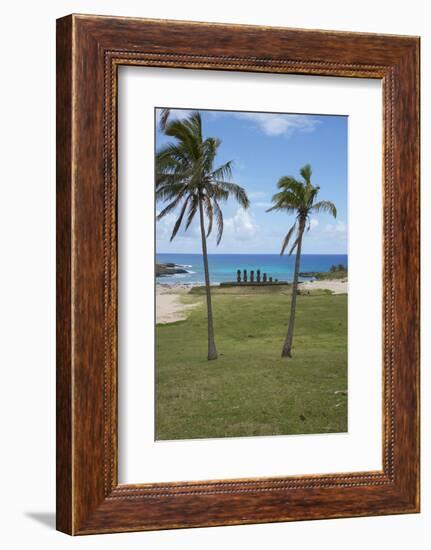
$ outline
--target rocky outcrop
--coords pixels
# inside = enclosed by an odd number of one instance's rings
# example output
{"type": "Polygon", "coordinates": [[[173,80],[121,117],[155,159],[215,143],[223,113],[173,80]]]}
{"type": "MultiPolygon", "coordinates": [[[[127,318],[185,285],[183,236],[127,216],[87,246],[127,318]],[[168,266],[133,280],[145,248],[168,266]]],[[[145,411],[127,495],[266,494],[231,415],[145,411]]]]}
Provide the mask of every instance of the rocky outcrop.
{"type": "Polygon", "coordinates": [[[189,272],[182,267],[177,265],[173,263],[156,263],[155,271],[156,277],[167,276],[178,274],[184,274],[189,272]]]}

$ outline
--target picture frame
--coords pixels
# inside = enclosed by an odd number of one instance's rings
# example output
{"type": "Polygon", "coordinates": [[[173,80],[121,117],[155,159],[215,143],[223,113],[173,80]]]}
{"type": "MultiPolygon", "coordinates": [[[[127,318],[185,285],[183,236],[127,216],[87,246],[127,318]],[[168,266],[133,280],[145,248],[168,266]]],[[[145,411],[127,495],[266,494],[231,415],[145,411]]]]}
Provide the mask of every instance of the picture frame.
{"type": "Polygon", "coordinates": [[[57,529],[70,535],[393,514],[419,512],[419,37],[401,36],[81,15],[71,15],[57,20],[57,529]],[[382,470],[248,479],[148,483],[130,485],[118,484],[117,230],[117,77],[119,65],[342,77],[381,79],[383,90],[383,336],[383,411],[382,470]]]}

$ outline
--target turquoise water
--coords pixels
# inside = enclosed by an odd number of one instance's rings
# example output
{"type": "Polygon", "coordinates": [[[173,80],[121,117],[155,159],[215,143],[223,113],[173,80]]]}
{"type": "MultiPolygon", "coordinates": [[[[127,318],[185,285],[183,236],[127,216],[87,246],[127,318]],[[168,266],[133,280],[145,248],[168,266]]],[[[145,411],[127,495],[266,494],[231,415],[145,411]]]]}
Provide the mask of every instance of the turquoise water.
{"type": "MultiPolygon", "coordinates": [[[[252,270],[256,272],[259,268],[262,275],[266,272],[268,276],[281,281],[292,281],[294,270],[295,256],[282,256],[275,254],[209,254],[210,279],[212,284],[223,282],[236,281],[237,271],[247,269],[248,273],[252,270]]],[[[156,280],[161,283],[185,283],[204,284],[204,268],[201,254],[179,254],[161,253],[156,255],[157,261],[163,263],[174,263],[185,268],[188,273],[160,277],[156,280]]],[[[322,272],[328,271],[331,266],[341,264],[347,266],[347,254],[328,255],[305,254],[301,256],[300,272],[318,271],[322,272]]]]}

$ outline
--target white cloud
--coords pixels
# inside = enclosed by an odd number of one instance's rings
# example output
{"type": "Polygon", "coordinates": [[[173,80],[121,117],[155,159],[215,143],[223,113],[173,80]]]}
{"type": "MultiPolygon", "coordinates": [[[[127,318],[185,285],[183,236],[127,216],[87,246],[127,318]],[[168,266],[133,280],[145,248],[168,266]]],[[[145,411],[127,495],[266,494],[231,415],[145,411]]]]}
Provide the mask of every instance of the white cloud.
{"type": "MultiPolygon", "coordinates": [[[[287,114],[242,112],[220,111],[204,111],[213,118],[217,118],[227,115],[232,115],[239,119],[246,119],[254,122],[256,126],[268,136],[290,135],[294,132],[313,132],[320,121],[310,115],[298,114],[287,114]]],[[[187,118],[195,110],[187,109],[171,109],[170,114],[170,120],[187,118]]],[[[159,122],[162,108],[156,108],[156,118],[158,124],[159,122]]]]}
{"type": "Polygon", "coordinates": [[[311,231],[317,227],[318,227],[319,223],[319,220],[314,218],[310,220],[310,229],[311,231]]]}
{"type": "Polygon", "coordinates": [[[267,194],[265,192],[259,191],[252,191],[247,193],[250,200],[251,199],[257,199],[266,197],[267,194]]]}
{"type": "Polygon", "coordinates": [[[294,132],[312,132],[320,122],[318,120],[309,115],[291,114],[252,113],[239,113],[235,115],[239,118],[246,119],[253,121],[259,129],[269,136],[290,135],[294,132]]]}
{"type": "MultiPolygon", "coordinates": [[[[157,221],[156,230],[157,228],[157,234],[159,238],[170,238],[174,225],[176,221],[177,217],[174,213],[167,213],[161,220],[157,221]]],[[[157,210],[156,215],[160,214],[157,210]]]]}
{"type": "MultiPolygon", "coordinates": [[[[179,216],[179,210],[167,214],[160,220],[156,222],[156,237],[158,241],[168,243],[170,240],[174,226],[179,216]]],[[[200,243],[200,225],[197,223],[198,217],[196,215],[190,227],[185,232],[185,218],[175,238],[176,242],[192,241],[197,238],[197,242],[200,243]]]]}
{"type": "Polygon", "coordinates": [[[225,234],[227,238],[234,238],[241,241],[246,241],[254,238],[257,232],[258,227],[251,212],[239,207],[234,216],[230,218],[226,218],[224,222],[225,234]]]}
{"type": "Polygon", "coordinates": [[[335,230],[340,233],[344,233],[343,234],[347,232],[347,227],[345,223],[341,221],[337,222],[335,230]]]}
{"type": "Polygon", "coordinates": [[[254,206],[267,209],[271,207],[272,205],[272,203],[268,202],[256,202],[258,203],[253,203],[253,207],[254,206]]]}
{"type": "MultiPolygon", "coordinates": [[[[252,212],[239,207],[232,216],[224,218],[224,230],[222,240],[219,247],[216,246],[217,227],[214,225],[210,238],[208,240],[208,245],[211,251],[228,248],[229,249],[241,249],[237,242],[253,241],[258,235],[258,227],[252,212]]],[[[174,225],[178,217],[178,213],[169,213],[156,224],[157,231],[156,236],[158,249],[165,252],[171,250],[185,252],[200,252],[201,240],[200,228],[198,216],[195,218],[187,231],[184,231],[184,222],[174,241],[170,242],[170,239],[174,225]]]]}
{"type": "Polygon", "coordinates": [[[343,221],[338,221],[334,224],[327,224],[325,227],[325,232],[327,233],[334,234],[338,234],[342,235],[347,233],[347,226],[345,222],[343,221]]]}

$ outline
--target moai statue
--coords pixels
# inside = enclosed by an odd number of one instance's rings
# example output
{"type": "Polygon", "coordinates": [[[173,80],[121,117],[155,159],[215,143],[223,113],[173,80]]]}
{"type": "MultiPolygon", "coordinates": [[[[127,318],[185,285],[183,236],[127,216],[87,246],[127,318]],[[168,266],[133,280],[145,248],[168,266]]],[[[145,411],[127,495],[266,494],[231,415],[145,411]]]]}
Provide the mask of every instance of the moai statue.
{"type": "Polygon", "coordinates": [[[250,272],[250,282],[253,283],[254,281],[254,272],[252,269],[250,272]]]}
{"type": "Polygon", "coordinates": [[[257,283],[260,284],[261,282],[261,273],[259,268],[257,271],[257,283]]]}
{"type": "Polygon", "coordinates": [[[247,280],[247,270],[245,270],[247,269],[243,270],[243,282],[245,282],[246,284],[247,280]]]}
{"type": "Polygon", "coordinates": [[[263,275],[263,283],[267,283],[267,275],[265,272],[263,275]]]}
{"type": "Polygon", "coordinates": [[[273,278],[271,277],[269,277],[269,282],[272,283],[273,282],[273,278]]]}
{"type": "Polygon", "coordinates": [[[241,272],[238,268],[237,273],[237,283],[241,283],[241,272]]]}

